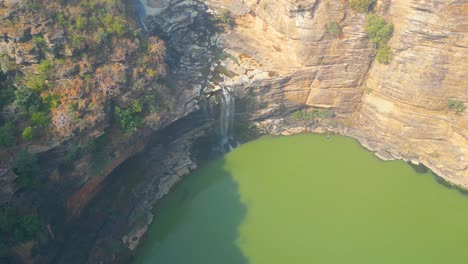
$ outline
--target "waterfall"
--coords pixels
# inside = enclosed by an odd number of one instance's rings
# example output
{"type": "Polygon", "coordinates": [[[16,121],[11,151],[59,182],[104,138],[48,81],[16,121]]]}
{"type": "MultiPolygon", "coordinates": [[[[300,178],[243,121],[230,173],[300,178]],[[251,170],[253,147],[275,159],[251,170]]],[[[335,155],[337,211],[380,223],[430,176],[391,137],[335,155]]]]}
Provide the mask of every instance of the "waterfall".
{"type": "Polygon", "coordinates": [[[236,144],[232,135],[232,130],[234,121],[235,101],[228,90],[223,87],[220,92],[221,96],[221,100],[220,104],[221,106],[220,121],[220,134],[221,140],[220,145],[222,152],[229,151],[238,145],[236,144]]]}

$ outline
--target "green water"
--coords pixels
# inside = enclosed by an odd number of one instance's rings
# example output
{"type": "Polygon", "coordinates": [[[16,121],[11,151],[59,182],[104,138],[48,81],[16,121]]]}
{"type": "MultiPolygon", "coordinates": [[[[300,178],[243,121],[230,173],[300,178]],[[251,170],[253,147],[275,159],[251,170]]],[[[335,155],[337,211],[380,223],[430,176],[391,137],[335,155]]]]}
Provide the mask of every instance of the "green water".
{"type": "Polygon", "coordinates": [[[239,147],[224,157],[209,164],[191,175],[160,203],[156,210],[155,222],[150,228],[146,242],[138,252],[135,263],[188,264],[339,264],[343,263],[370,264],[388,263],[395,264],[459,264],[468,263],[468,197],[455,190],[439,185],[430,174],[419,174],[404,162],[382,162],[351,139],[335,136],[328,139],[317,134],[278,138],[266,137],[239,147]]]}

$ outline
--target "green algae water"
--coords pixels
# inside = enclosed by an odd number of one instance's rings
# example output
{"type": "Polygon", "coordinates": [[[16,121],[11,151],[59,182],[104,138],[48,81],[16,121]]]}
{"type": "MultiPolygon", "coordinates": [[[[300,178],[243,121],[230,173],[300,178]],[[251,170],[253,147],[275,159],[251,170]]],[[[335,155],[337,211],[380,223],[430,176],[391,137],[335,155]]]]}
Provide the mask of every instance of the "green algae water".
{"type": "Polygon", "coordinates": [[[438,184],[429,173],[418,173],[406,163],[398,161],[387,162],[381,161],[350,138],[334,136],[329,139],[320,135],[299,135],[290,137],[265,137],[237,148],[222,158],[207,165],[187,177],[174,191],[161,201],[155,211],[155,221],[149,230],[147,239],[138,252],[135,263],[156,264],[337,264],[345,263],[370,264],[382,263],[395,264],[457,264],[468,263],[468,197],[455,190],[438,184]]]}

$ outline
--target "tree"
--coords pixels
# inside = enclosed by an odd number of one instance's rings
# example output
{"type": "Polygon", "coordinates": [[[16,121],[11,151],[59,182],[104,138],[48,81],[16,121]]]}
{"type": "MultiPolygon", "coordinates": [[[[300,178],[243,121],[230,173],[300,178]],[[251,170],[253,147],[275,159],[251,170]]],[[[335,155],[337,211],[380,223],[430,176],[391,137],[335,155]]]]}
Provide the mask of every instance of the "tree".
{"type": "Polygon", "coordinates": [[[38,184],[38,180],[37,175],[39,171],[39,166],[37,158],[34,154],[30,154],[28,151],[24,149],[17,153],[12,164],[12,170],[16,173],[18,177],[16,180],[17,184],[21,187],[34,187],[38,184]]]}
{"type": "Polygon", "coordinates": [[[0,127],[0,145],[4,147],[9,148],[14,146],[16,142],[14,135],[14,129],[15,127],[13,123],[9,122],[0,127]]]}
{"type": "Polygon", "coordinates": [[[47,126],[50,122],[50,117],[44,112],[35,112],[31,115],[31,119],[30,119],[33,124],[41,126],[47,126]]]}
{"type": "Polygon", "coordinates": [[[222,10],[220,18],[221,22],[225,24],[230,25],[233,23],[233,20],[231,16],[231,12],[229,10],[225,9],[223,10],[222,10]]]}
{"type": "Polygon", "coordinates": [[[384,18],[377,16],[379,15],[369,14],[366,19],[365,30],[370,40],[377,45],[376,59],[379,63],[387,64],[391,61],[393,56],[391,48],[387,44],[392,36],[394,28],[392,22],[386,22],[384,18]]]}
{"type": "Polygon", "coordinates": [[[383,44],[388,42],[392,36],[394,28],[392,23],[386,22],[384,18],[377,16],[379,15],[369,14],[366,19],[365,30],[371,42],[378,44],[383,44]]]}
{"type": "Polygon", "coordinates": [[[368,12],[371,6],[372,5],[377,1],[375,0],[351,0],[349,6],[350,4],[350,7],[359,12],[363,13],[368,12]]]}
{"type": "Polygon", "coordinates": [[[131,107],[123,109],[119,107],[115,107],[115,117],[117,122],[122,130],[125,134],[130,135],[137,130],[141,123],[142,119],[138,114],[142,111],[142,106],[140,102],[138,101],[134,101],[131,107]]]}
{"type": "Polygon", "coordinates": [[[377,50],[376,59],[379,62],[384,64],[388,64],[392,59],[392,52],[390,48],[387,44],[381,44],[378,48],[377,50]]]}
{"type": "Polygon", "coordinates": [[[14,104],[15,104],[20,107],[23,111],[28,111],[30,107],[37,108],[38,108],[40,104],[40,100],[36,93],[35,93],[30,89],[24,86],[20,86],[15,92],[15,97],[14,104]]]}
{"type": "Polygon", "coordinates": [[[2,87],[0,89],[0,111],[3,107],[3,106],[7,105],[13,102],[15,97],[14,92],[14,90],[10,87],[6,88],[2,87]]]}
{"type": "MultiPolygon", "coordinates": [[[[23,242],[32,239],[36,236],[40,229],[40,223],[39,219],[36,215],[32,214],[21,216],[17,215],[15,208],[11,207],[5,207],[0,210],[0,234],[5,235],[9,237],[15,242],[23,242]]],[[[8,242],[2,238],[3,242],[8,242]]]]}
{"type": "Polygon", "coordinates": [[[35,132],[33,127],[29,126],[30,127],[27,127],[23,130],[22,135],[23,140],[28,141],[34,140],[33,139],[35,135],[35,132]]]}

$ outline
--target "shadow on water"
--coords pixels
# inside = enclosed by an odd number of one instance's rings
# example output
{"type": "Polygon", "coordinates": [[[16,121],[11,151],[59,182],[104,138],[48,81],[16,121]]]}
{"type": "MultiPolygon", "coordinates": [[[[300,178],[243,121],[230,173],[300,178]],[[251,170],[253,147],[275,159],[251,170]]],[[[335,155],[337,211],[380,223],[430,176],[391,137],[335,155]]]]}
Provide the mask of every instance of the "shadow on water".
{"type": "Polygon", "coordinates": [[[193,264],[213,264],[217,263],[230,264],[245,264],[249,263],[247,258],[238,246],[239,234],[239,228],[247,213],[247,207],[240,201],[239,187],[233,176],[224,169],[224,160],[218,160],[191,174],[165,198],[161,200],[155,211],[155,221],[149,230],[147,239],[142,248],[138,251],[135,263],[152,264],[150,263],[193,264]]]}
{"type": "MultiPolygon", "coordinates": [[[[162,177],[165,172],[162,165],[163,160],[169,155],[168,150],[171,142],[201,128],[207,122],[202,112],[197,112],[185,117],[153,135],[145,150],[121,164],[104,182],[101,190],[83,210],[80,216],[66,223],[61,232],[57,232],[55,240],[41,248],[42,252],[48,252],[52,259],[45,263],[64,263],[69,264],[98,263],[95,259],[114,255],[123,249],[121,239],[131,225],[131,214],[134,208],[138,207],[146,198],[140,191],[142,186],[150,183],[153,179],[162,177]]],[[[119,256],[119,259],[111,263],[127,263],[129,256],[119,256]]]]}
{"type": "Polygon", "coordinates": [[[416,173],[421,174],[427,174],[427,173],[431,174],[434,180],[439,184],[447,188],[456,190],[457,191],[461,194],[467,196],[468,196],[468,190],[455,185],[449,182],[429,169],[429,168],[422,164],[420,164],[416,165],[410,162],[407,162],[414,170],[416,173]]]}

